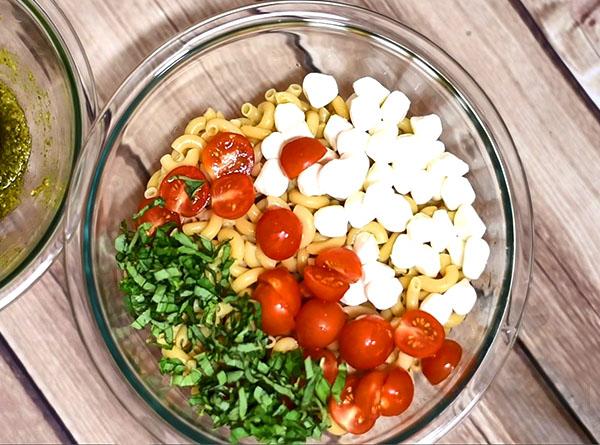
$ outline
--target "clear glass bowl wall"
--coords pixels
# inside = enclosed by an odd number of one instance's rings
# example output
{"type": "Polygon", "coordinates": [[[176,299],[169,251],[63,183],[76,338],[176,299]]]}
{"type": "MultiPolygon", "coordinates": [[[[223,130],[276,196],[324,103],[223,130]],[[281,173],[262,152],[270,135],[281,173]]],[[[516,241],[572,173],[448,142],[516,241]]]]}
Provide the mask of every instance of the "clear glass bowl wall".
{"type": "Polygon", "coordinates": [[[0,309],[12,301],[46,270],[63,246],[63,232],[60,227],[65,207],[65,199],[76,159],[96,112],[96,101],[92,76],[83,49],[71,26],[60,10],[52,0],[30,1],[7,0],[0,2],[0,50],[9,52],[7,62],[0,64],[0,81],[12,89],[25,112],[32,139],[32,148],[18,207],[0,222],[0,309]],[[37,187],[36,197],[31,194],[37,187]]]}
{"type": "MultiPolygon", "coordinates": [[[[470,77],[443,52],[421,36],[396,22],[358,8],[322,2],[280,2],[239,9],[189,29],[158,50],[132,74],[109,104],[93,133],[78,169],[82,172],[69,209],[69,226],[79,229],[68,249],[71,296],[82,334],[94,361],[124,403],[157,437],[165,439],[165,431],[152,422],[139,399],[131,396],[131,389],[178,432],[198,441],[226,441],[226,430],[212,431],[207,419],[199,419],[185,401],[185,393],[169,387],[156,368],[159,351],[145,343],[146,333],[133,331],[118,288],[119,274],[115,266],[113,240],[117,235],[120,221],[130,216],[140,199],[150,174],[158,168],[158,161],[189,121],[210,106],[234,118],[243,102],[259,103],[268,87],[282,89],[301,80],[307,72],[319,71],[335,75],[344,98],[350,95],[352,81],[362,76],[374,76],[390,89],[400,89],[412,99],[411,114],[438,113],[444,125],[443,139],[447,149],[470,163],[469,178],[477,194],[476,207],[488,227],[486,237],[492,249],[486,273],[476,282],[480,297],[474,311],[452,335],[464,348],[463,359],[451,378],[434,388],[417,374],[415,400],[409,410],[399,418],[382,418],[367,435],[343,437],[343,441],[356,443],[410,440],[435,440],[452,426],[478,399],[500,367],[514,338],[526,295],[529,263],[531,218],[526,184],[513,143],[492,105],[470,77]],[[131,388],[123,387],[120,374],[124,375],[131,388]],[[522,269],[516,274],[515,261],[522,269]]],[[[324,436],[323,441],[338,441],[336,437],[324,436]]]]}

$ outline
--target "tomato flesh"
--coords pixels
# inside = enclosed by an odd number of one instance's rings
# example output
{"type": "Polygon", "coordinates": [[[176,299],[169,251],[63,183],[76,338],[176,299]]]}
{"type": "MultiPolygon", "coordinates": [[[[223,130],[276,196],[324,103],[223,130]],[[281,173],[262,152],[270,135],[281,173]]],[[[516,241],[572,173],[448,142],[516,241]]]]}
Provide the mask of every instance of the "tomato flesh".
{"type": "Polygon", "coordinates": [[[323,267],[309,265],[304,268],[304,282],[308,289],[318,298],[327,301],[339,301],[349,288],[349,284],[340,274],[335,271],[327,269],[323,267]]]}
{"type": "Polygon", "coordinates": [[[245,215],[254,203],[255,195],[252,179],[247,175],[240,173],[233,173],[219,177],[213,181],[211,189],[212,201],[212,209],[215,214],[224,218],[231,219],[236,219],[245,215]]]}
{"type": "Polygon", "coordinates": [[[462,356],[462,347],[456,342],[447,338],[440,349],[433,355],[422,359],[421,364],[423,373],[428,380],[433,385],[437,385],[447,378],[455,368],[459,362],[462,356]]]}
{"type": "Polygon", "coordinates": [[[326,153],[326,149],[324,145],[320,143],[317,139],[308,137],[300,137],[285,144],[281,151],[279,160],[283,170],[290,179],[294,179],[303,171],[320,160],[326,153]]]}
{"type": "Polygon", "coordinates": [[[396,346],[403,352],[413,357],[422,358],[430,356],[436,353],[442,346],[445,336],[444,328],[432,315],[424,311],[418,310],[410,310],[403,315],[394,335],[396,346]]]}
{"type": "Polygon", "coordinates": [[[310,299],[303,304],[296,318],[296,332],[298,341],[301,347],[309,349],[325,347],[337,339],[346,321],[346,315],[338,302],[330,302],[317,299],[310,299]]]}
{"type": "Polygon", "coordinates": [[[388,373],[384,383],[381,389],[381,396],[379,404],[379,413],[383,416],[397,416],[406,410],[412,402],[414,395],[414,383],[409,373],[405,370],[401,368],[392,368],[388,373]]]}
{"type": "Polygon", "coordinates": [[[379,316],[374,315],[371,315],[353,320],[345,325],[339,337],[340,349],[341,358],[356,369],[361,370],[371,369],[383,364],[393,349],[393,331],[389,322],[379,316]]]}
{"type": "Polygon", "coordinates": [[[356,403],[366,412],[370,413],[371,416],[379,416],[380,412],[380,407],[382,388],[388,374],[384,371],[374,370],[363,376],[357,386],[356,391],[356,403]]]}
{"type": "Polygon", "coordinates": [[[222,132],[216,134],[208,143],[202,152],[202,163],[212,180],[213,179],[232,173],[240,173],[249,175],[252,170],[255,161],[253,148],[249,140],[245,137],[239,134],[227,132],[222,132]]]}
{"type": "Polygon", "coordinates": [[[371,415],[360,407],[355,401],[355,393],[356,387],[359,381],[359,377],[354,374],[347,376],[345,387],[340,397],[340,403],[336,403],[335,398],[331,397],[328,404],[329,412],[334,421],[345,430],[353,434],[364,434],[372,428],[376,421],[377,417],[371,415]]]}
{"type": "Polygon", "coordinates": [[[271,207],[266,210],[257,222],[256,227],[256,236],[257,244],[268,257],[275,260],[284,260],[294,255],[299,250],[302,234],[302,224],[296,215],[288,209],[276,207],[271,207]]]}
{"type": "Polygon", "coordinates": [[[361,279],[362,275],[362,266],[360,260],[354,251],[343,247],[337,247],[328,249],[319,254],[316,259],[316,265],[336,272],[341,275],[344,279],[350,283],[354,283],[361,279]]]}
{"type": "Polygon", "coordinates": [[[158,193],[165,201],[165,208],[186,217],[191,217],[197,215],[207,204],[209,197],[209,187],[207,179],[201,171],[197,167],[189,166],[182,166],[174,169],[163,179],[159,187],[158,193]]]}
{"type": "Polygon", "coordinates": [[[283,302],[279,293],[277,293],[273,287],[265,283],[259,283],[253,293],[253,298],[260,302],[262,313],[262,330],[268,334],[273,336],[290,334],[293,330],[295,326],[294,316],[287,305],[283,302]]]}
{"type": "MultiPolygon", "coordinates": [[[[151,227],[147,231],[148,235],[153,235],[158,228],[168,223],[175,223],[178,227],[181,223],[179,214],[160,206],[155,206],[147,209],[139,218],[135,219],[136,226],[138,227],[145,223],[151,223],[151,227]]],[[[138,207],[138,211],[140,211],[145,207],[153,204],[157,198],[143,199],[138,207]]]]}
{"type": "Polygon", "coordinates": [[[264,283],[271,286],[280,297],[282,301],[288,308],[291,314],[295,316],[300,309],[301,301],[300,286],[292,274],[284,267],[278,267],[274,269],[267,270],[260,275],[258,279],[258,283],[264,283]]]}
{"type": "Polygon", "coordinates": [[[308,352],[308,355],[314,360],[320,362],[323,372],[325,378],[331,386],[333,384],[338,374],[338,361],[334,354],[330,351],[326,349],[313,349],[308,352]]]}

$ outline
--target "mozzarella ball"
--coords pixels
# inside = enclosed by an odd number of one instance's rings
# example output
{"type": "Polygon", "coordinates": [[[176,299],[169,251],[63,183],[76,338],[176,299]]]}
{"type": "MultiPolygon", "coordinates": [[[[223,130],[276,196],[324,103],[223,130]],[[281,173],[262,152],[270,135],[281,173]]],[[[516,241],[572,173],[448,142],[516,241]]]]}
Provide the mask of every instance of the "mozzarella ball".
{"type": "Polygon", "coordinates": [[[356,191],[347,198],[344,204],[346,210],[350,225],[355,228],[361,228],[375,219],[375,210],[367,206],[364,201],[365,193],[361,191],[356,191]]]}
{"type": "Polygon", "coordinates": [[[418,174],[419,169],[407,164],[400,162],[394,162],[392,165],[392,173],[393,185],[395,189],[398,193],[406,195],[413,189],[416,178],[418,174]]]}
{"type": "Polygon", "coordinates": [[[440,185],[442,182],[441,178],[436,177],[432,174],[425,170],[419,170],[414,171],[410,192],[413,199],[417,205],[421,205],[431,201],[435,194],[440,192],[440,185]]]}
{"type": "Polygon", "coordinates": [[[402,269],[408,269],[414,267],[416,263],[420,244],[410,238],[405,234],[400,234],[397,238],[393,245],[390,258],[395,267],[402,269]]]}
{"type": "Polygon", "coordinates": [[[430,172],[444,177],[457,176],[464,176],[469,170],[468,164],[453,154],[448,152],[443,152],[436,159],[432,160],[427,168],[430,172]]]}
{"type": "Polygon", "coordinates": [[[453,241],[456,237],[453,224],[446,210],[441,209],[435,211],[432,217],[434,235],[431,241],[430,239],[432,248],[437,252],[441,252],[446,249],[453,241]]]}
{"type": "Polygon", "coordinates": [[[278,159],[282,148],[284,144],[284,137],[282,133],[278,132],[272,132],[262,141],[261,146],[261,151],[264,158],[268,160],[271,159],[278,159]]]}
{"type": "Polygon", "coordinates": [[[365,284],[375,281],[385,279],[392,278],[396,275],[393,269],[387,265],[378,261],[374,261],[363,265],[363,280],[365,284]]]}
{"type": "Polygon", "coordinates": [[[278,131],[283,133],[292,129],[300,123],[305,121],[305,114],[296,104],[290,103],[284,103],[282,104],[278,104],[275,109],[274,116],[275,126],[278,131]]]}
{"type": "Polygon", "coordinates": [[[317,196],[323,194],[320,184],[319,179],[319,173],[323,165],[317,163],[310,166],[299,174],[297,181],[298,188],[301,193],[307,196],[317,196]]]}
{"type": "Polygon", "coordinates": [[[382,118],[384,122],[389,122],[396,125],[405,118],[410,106],[410,101],[404,93],[396,90],[391,92],[387,97],[381,106],[382,118]]]}
{"type": "Polygon", "coordinates": [[[466,204],[468,205],[473,203],[475,199],[475,193],[468,179],[458,176],[451,176],[453,177],[448,177],[443,181],[441,189],[441,196],[444,201],[445,206],[450,210],[456,210],[461,205],[466,204]]]}
{"type": "Polygon", "coordinates": [[[490,249],[488,243],[481,238],[470,237],[466,241],[464,251],[462,270],[465,277],[473,280],[478,279],[483,272],[490,254],[490,249]]]}
{"type": "Polygon", "coordinates": [[[307,137],[311,138],[313,137],[312,133],[309,128],[307,123],[305,121],[301,121],[288,128],[283,134],[284,140],[284,144],[294,139],[301,137],[307,137]]]}
{"type": "Polygon", "coordinates": [[[385,163],[391,163],[397,156],[398,145],[397,136],[397,127],[393,125],[380,125],[372,131],[367,144],[366,151],[367,155],[376,162],[385,163]]]}
{"type": "Polygon", "coordinates": [[[365,189],[372,185],[376,183],[382,183],[389,187],[391,187],[393,183],[393,172],[392,168],[389,164],[381,163],[374,163],[369,169],[363,185],[365,189]]]}
{"type": "Polygon", "coordinates": [[[390,308],[397,303],[403,289],[402,285],[398,279],[394,277],[377,280],[369,282],[365,287],[365,292],[369,301],[379,310],[385,310],[390,308]]]}
{"type": "Polygon", "coordinates": [[[329,104],[338,94],[338,84],[333,76],[320,73],[310,73],[305,76],[302,86],[304,94],[307,98],[311,106],[315,108],[320,108],[329,104]]]}
{"type": "Polygon", "coordinates": [[[338,159],[338,155],[337,155],[336,151],[332,150],[333,149],[326,148],[326,151],[324,155],[320,158],[318,162],[322,164],[324,164],[331,160],[336,159],[338,159]]]}
{"type": "Polygon", "coordinates": [[[379,255],[379,249],[375,237],[371,233],[365,232],[360,232],[356,237],[353,244],[353,249],[363,265],[373,262],[378,260],[379,255]]]}
{"type": "Polygon", "coordinates": [[[356,306],[364,303],[368,301],[365,291],[365,287],[363,281],[359,280],[358,282],[350,284],[349,288],[344,295],[340,301],[344,304],[350,306],[356,306]]]}
{"type": "Polygon", "coordinates": [[[438,293],[431,293],[423,300],[419,308],[419,309],[429,313],[442,325],[446,324],[452,314],[452,308],[451,303],[447,297],[438,293]]]}
{"type": "Polygon", "coordinates": [[[442,130],[442,126],[441,119],[435,114],[432,114],[424,116],[415,116],[410,118],[410,121],[413,132],[417,136],[425,138],[431,141],[435,141],[441,136],[442,130]]]}
{"type": "Polygon", "coordinates": [[[391,92],[379,82],[375,79],[367,76],[356,80],[353,84],[353,88],[357,96],[367,97],[375,102],[379,106],[386,98],[391,92]]]}
{"type": "Polygon", "coordinates": [[[385,206],[380,206],[376,213],[377,221],[387,230],[391,232],[401,232],[405,230],[407,223],[412,218],[412,211],[410,205],[405,198],[398,194],[394,194],[388,197],[385,206]]]}
{"type": "Polygon", "coordinates": [[[337,137],[336,144],[337,152],[341,155],[349,153],[365,152],[369,138],[369,134],[367,132],[354,128],[350,128],[339,133],[337,137]]]}
{"type": "Polygon", "coordinates": [[[476,303],[477,297],[476,291],[467,279],[462,279],[462,280],[450,287],[443,295],[449,300],[453,310],[460,315],[467,315],[472,309],[476,303]]]}
{"type": "Polygon", "coordinates": [[[346,235],[348,228],[348,221],[345,209],[340,205],[333,205],[318,209],[314,215],[314,224],[316,229],[321,235],[329,237],[338,237],[346,235]]]}
{"type": "Polygon", "coordinates": [[[438,253],[430,246],[426,244],[419,244],[417,251],[417,256],[415,266],[419,272],[430,277],[435,277],[439,274],[440,270],[440,262],[438,253]]]}
{"type": "Polygon", "coordinates": [[[419,243],[425,243],[430,241],[435,238],[435,227],[432,218],[422,213],[418,213],[411,217],[406,227],[407,234],[409,238],[419,243]]]}
{"type": "Polygon", "coordinates": [[[261,169],[259,174],[254,183],[254,187],[256,191],[265,195],[266,196],[275,196],[277,197],[283,195],[287,190],[289,184],[289,180],[286,174],[281,169],[278,159],[269,159],[264,164],[261,169]]]}
{"type": "Polygon", "coordinates": [[[366,168],[368,164],[365,154],[357,153],[347,157],[345,155],[341,158],[330,161],[322,167],[319,173],[319,182],[322,192],[331,196],[336,199],[346,199],[353,193],[361,188],[367,172],[366,168]]]}
{"type": "Polygon", "coordinates": [[[364,203],[374,211],[377,216],[383,207],[387,206],[390,201],[395,194],[392,188],[386,184],[380,183],[375,183],[366,189],[364,200],[364,203]]]}
{"type": "Polygon", "coordinates": [[[353,99],[350,105],[350,115],[352,123],[354,127],[364,131],[370,130],[376,127],[381,120],[381,111],[379,107],[379,103],[372,98],[372,97],[360,95],[353,99]]]}
{"type": "Polygon", "coordinates": [[[352,124],[342,117],[335,114],[330,116],[323,131],[323,135],[324,137],[332,148],[336,150],[337,144],[337,138],[339,134],[343,131],[353,129],[352,124]]]}
{"type": "Polygon", "coordinates": [[[463,240],[472,237],[481,238],[484,234],[486,229],[485,225],[475,210],[471,205],[463,204],[456,211],[453,222],[456,234],[463,240]]]}

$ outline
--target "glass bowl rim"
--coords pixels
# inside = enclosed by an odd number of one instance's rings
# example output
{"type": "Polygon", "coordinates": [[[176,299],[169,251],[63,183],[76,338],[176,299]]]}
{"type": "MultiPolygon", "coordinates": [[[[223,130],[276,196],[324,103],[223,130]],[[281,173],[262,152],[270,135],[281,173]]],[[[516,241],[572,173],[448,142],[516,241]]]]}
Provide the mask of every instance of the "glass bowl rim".
{"type": "MultiPolygon", "coordinates": [[[[512,151],[516,159],[516,173],[526,186],[526,178],[512,139],[493,104],[472,77],[448,54],[428,39],[408,26],[361,7],[329,1],[288,0],[253,4],[230,10],[201,21],[174,36],[145,59],[123,83],[109,102],[91,133],[105,131],[99,123],[108,125],[108,132],[103,134],[93,173],[85,181],[84,187],[77,188],[86,196],[80,200],[84,216],[80,218],[76,211],[73,223],[79,226],[79,236],[83,241],[79,254],[84,255],[82,260],[84,287],[87,291],[87,303],[104,342],[116,367],[147,405],[173,428],[193,439],[204,442],[214,440],[195,429],[156,400],[156,396],[148,390],[132,368],[112,336],[96,287],[91,257],[91,229],[96,191],[108,156],[123,127],[143,98],[163,79],[193,52],[208,49],[222,38],[227,38],[233,32],[247,30],[255,25],[283,23],[277,13],[293,16],[299,20],[311,21],[299,15],[306,10],[287,10],[286,7],[328,6],[334,10],[320,13],[343,17],[346,11],[385,21],[390,26],[397,27],[433,48],[469,81],[494,117],[509,145],[503,149],[512,151]],[[211,26],[211,22],[228,17],[251,21],[269,8],[279,20],[264,18],[243,28],[233,20],[229,24],[211,26]],[[126,96],[126,107],[119,103],[121,96],[126,96]],[[135,86],[140,76],[143,81],[140,88],[135,86]],[[202,40],[202,36],[210,33],[213,38],[202,40]],[[192,52],[189,45],[196,40],[202,41],[194,43],[192,52]]],[[[479,371],[482,363],[500,336],[500,325],[505,322],[511,305],[516,258],[517,231],[510,181],[506,173],[506,166],[494,138],[481,120],[472,102],[466,98],[443,73],[418,55],[418,60],[436,73],[437,77],[445,82],[466,112],[476,118],[476,125],[494,165],[505,205],[505,217],[508,251],[507,262],[509,266],[502,281],[502,290],[492,323],[471,362],[474,366],[467,377],[462,378],[450,389],[450,396],[445,397],[410,428],[399,433],[389,440],[405,440],[420,431],[453,404],[479,371]]],[[[522,305],[516,311],[512,331],[508,337],[508,351],[514,341],[522,313],[522,305]]],[[[462,418],[476,402],[476,399],[460,412],[442,434],[462,418]]],[[[526,189],[525,204],[529,227],[532,223],[529,193],[526,189]]],[[[531,252],[531,238],[523,241],[526,252],[531,252]]],[[[79,324],[78,306],[71,297],[72,306],[79,324]]],[[[70,217],[73,201],[77,205],[77,199],[70,199],[68,213],[70,217]]],[[[412,52],[399,43],[392,41],[393,46],[412,52]]],[[[496,367],[486,389],[502,365],[496,367]]],[[[100,370],[93,353],[88,346],[88,352],[100,370]]],[[[529,277],[530,264],[525,257],[527,269],[525,273],[529,277]]],[[[527,287],[523,292],[523,305],[527,297],[527,287]]],[[[116,394],[126,408],[129,404],[116,394]]],[[[69,280],[70,293],[75,283],[69,280]]],[[[354,27],[343,22],[344,29],[354,27]]],[[[289,17],[283,24],[294,23],[289,17]]],[[[374,33],[354,25],[363,32],[374,33]]]]}
{"type": "Polygon", "coordinates": [[[68,189],[75,170],[77,158],[83,147],[85,134],[89,130],[97,112],[97,99],[92,71],[83,46],[68,18],[54,0],[18,0],[14,2],[27,12],[45,34],[49,43],[54,49],[65,71],[67,83],[71,93],[71,99],[74,115],[74,136],[73,159],[71,165],[69,179],[65,185],[65,191],[59,205],[46,230],[26,257],[8,274],[0,280],[0,310],[12,303],[39,278],[45,273],[64,246],[62,225],[68,200],[68,189]],[[33,269],[29,270],[33,264],[33,269]]]}

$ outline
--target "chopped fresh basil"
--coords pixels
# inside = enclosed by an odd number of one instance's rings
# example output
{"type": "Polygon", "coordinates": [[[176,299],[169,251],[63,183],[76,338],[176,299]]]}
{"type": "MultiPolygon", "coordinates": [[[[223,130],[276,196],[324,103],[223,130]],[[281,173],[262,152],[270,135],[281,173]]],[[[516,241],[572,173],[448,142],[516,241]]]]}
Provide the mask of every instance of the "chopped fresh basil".
{"type": "Polygon", "coordinates": [[[144,215],[149,209],[156,207],[163,207],[165,203],[164,199],[160,197],[156,198],[151,202],[143,207],[136,213],[132,216],[133,221],[134,220],[138,219],[144,215]]]}
{"type": "Polygon", "coordinates": [[[195,193],[205,184],[205,181],[188,177],[184,175],[175,175],[168,178],[167,182],[171,183],[176,180],[180,180],[184,182],[185,190],[186,194],[191,198],[193,198],[195,193]]]}

